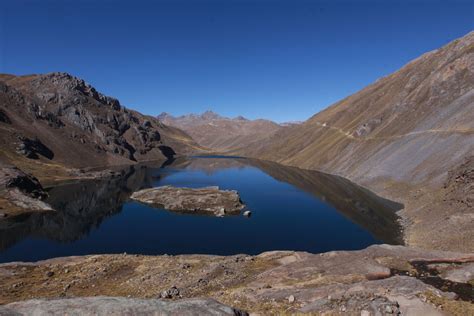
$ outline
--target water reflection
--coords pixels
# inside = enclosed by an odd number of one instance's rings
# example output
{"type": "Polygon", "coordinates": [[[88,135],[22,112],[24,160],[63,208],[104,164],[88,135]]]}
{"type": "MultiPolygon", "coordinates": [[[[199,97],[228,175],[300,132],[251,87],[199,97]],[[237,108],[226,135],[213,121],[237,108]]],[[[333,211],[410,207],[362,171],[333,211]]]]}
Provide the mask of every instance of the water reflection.
{"type": "MultiPolygon", "coordinates": [[[[92,230],[100,227],[107,218],[119,214],[128,202],[131,193],[142,188],[165,184],[167,177],[172,176],[185,184],[189,181],[196,185],[200,184],[203,178],[196,182],[190,175],[191,170],[206,174],[205,179],[213,179],[220,174],[220,181],[225,181],[222,177],[222,171],[231,170],[228,177],[248,177],[249,173],[239,171],[249,169],[258,171],[251,173],[253,178],[239,179],[241,187],[248,180],[255,197],[248,195],[250,199],[260,199],[255,205],[274,205],[276,211],[275,216],[291,216],[291,214],[281,214],[286,211],[278,204],[282,201],[297,208],[311,208],[310,201],[302,201],[299,194],[294,200],[278,197],[275,201],[267,200],[269,195],[264,194],[260,196],[256,190],[266,191],[264,187],[259,187],[259,176],[262,172],[276,180],[275,188],[279,188],[278,183],[288,184],[315,197],[336,210],[347,219],[366,230],[377,240],[393,244],[401,243],[400,230],[395,213],[402,205],[381,198],[369,191],[342,178],[318,172],[283,166],[275,163],[246,159],[198,158],[188,159],[178,158],[163,165],[157,164],[138,165],[124,169],[120,176],[98,180],[87,180],[55,186],[49,189],[48,201],[56,211],[50,212],[25,214],[0,221],[0,249],[4,251],[25,239],[31,240],[44,239],[62,243],[73,243],[88,236],[92,230]],[[181,174],[182,178],[176,177],[181,174]]],[[[280,234],[270,230],[267,226],[255,227],[253,233],[280,234]]],[[[265,221],[254,221],[260,225],[271,222],[271,212],[267,212],[265,221]]],[[[9,260],[17,258],[28,260],[28,255],[10,255],[9,260]]],[[[162,219],[162,223],[177,223],[178,219],[162,219]]],[[[242,222],[226,222],[225,225],[241,225],[242,222]]],[[[334,227],[341,230],[333,234],[346,234],[342,227],[334,227]]],[[[306,249],[303,243],[300,250],[314,251],[319,249],[306,249]]],[[[155,253],[153,249],[147,249],[146,253],[155,253]]],[[[222,225],[213,221],[210,226],[222,225]]],[[[317,213],[310,220],[318,220],[317,213]]],[[[104,247],[99,252],[109,252],[104,247]]],[[[129,214],[129,221],[136,214],[129,214]]],[[[137,247],[135,251],[140,252],[142,248],[137,247]]],[[[6,261],[2,257],[0,252],[0,261],[6,261]]],[[[182,252],[192,251],[193,247],[182,252]]],[[[116,229],[127,230],[121,226],[116,229]]],[[[269,247],[262,246],[263,251],[269,247]]],[[[205,219],[210,222],[216,219],[205,219]]],[[[157,253],[162,250],[157,248],[157,253]]],[[[235,251],[243,251],[239,248],[235,251]]]]}
{"type": "Polygon", "coordinates": [[[114,177],[97,180],[87,180],[69,183],[53,187],[48,190],[49,196],[46,202],[50,204],[55,211],[26,213],[0,221],[0,249],[5,249],[29,236],[49,239],[62,242],[69,242],[77,240],[89,233],[91,229],[100,225],[104,219],[120,212],[123,204],[127,201],[129,196],[135,191],[143,187],[150,186],[152,180],[148,175],[146,166],[132,166],[121,171],[121,175],[114,177]]]}
{"type": "Polygon", "coordinates": [[[345,178],[316,171],[295,168],[268,161],[243,158],[224,159],[220,158],[196,157],[198,159],[178,159],[171,165],[176,168],[194,170],[202,170],[211,175],[217,171],[232,168],[242,169],[249,165],[258,168],[278,181],[288,183],[306,192],[310,193],[319,199],[332,206],[347,218],[372,233],[375,238],[389,244],[402,244],[401,229],[396,212],[402,209],[403,205],[380,197],[368,190],[351,182],[345,178]]]}
{"type": "Polygon", "coordinates": [[[401,228],[398,222],[396,212],[404,207],[403,205],[380,197],[368,190],[355,184],[344,178],[315,171],[304,170],[292,167],[282,167],[278,164],[266,161],[252,160],[248,160],[249,164],[262,170],[277,180],[289,183],[313,195],[331,205],[346,217],[355,223],[369,231],[373,234],[375,238],[390,244],[401,244],[402,240],[400,232],[401,228]]]}

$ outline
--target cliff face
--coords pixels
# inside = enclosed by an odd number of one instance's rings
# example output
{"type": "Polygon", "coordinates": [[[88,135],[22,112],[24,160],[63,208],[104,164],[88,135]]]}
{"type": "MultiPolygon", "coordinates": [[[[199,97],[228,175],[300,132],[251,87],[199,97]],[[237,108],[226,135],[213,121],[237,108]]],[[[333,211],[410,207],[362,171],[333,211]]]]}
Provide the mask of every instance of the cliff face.
{"type": "Polygon", "coordinates": [[[207,111],[199,115],[193,114],[174,117],[167,113],[163,113],[157,117],[162,122],[167,125],[173,126],[181,129],[188,133],[198,144],[215,151],[227,151],[237,148],[244,147],[253,142],[264,139],[282,128],[282,126],[272,121],[260,119],[254,120],[249,120],[241,116],[234,118],[223,117],[211,111],[207,111]]]}
{"type": "MultiPolygon", "coordinates": [[[[472,230],[473,211],[467,202],[455,208],[445,203],[454,199],[452,185],[446,182],[449,174],[458,176],[458,166],[463,165],[468,168],[461,173],[469,173],[470,160],[474,157],[474,31],[441,48],[423,55],[408,64],[398,71],[381,79],[357,93],[346,98],[315,115],[303,124],[284,128],[262,141],[258,141],[231,153],[266,159],[289,165],[310,169],[316,169],[341,175],[370,188],[376,192],[403,202],[406,206],[405,215],[410,223],[407,237],[409,243],[426,246],[426,241],[442,248],[447,248],[461,237],[470,242],[458,245],[458,249],[474,249],[472,230]],[[455,232],[460,227],[467,233],[462,236],[455,232]]],[[[466,195],[472,196],[472,183],[465,185],[463,189],[456,188],[456,192],[470,191],[466,195]]]]}
{"type": "Polygon", "coordinates": [[[49,73],[51,74],[24,76],[0,75],[0,159],[11,162],[34,173],[38,168],[71,167],[75,168],[126,164],[144,160],[165,159],[176,154],[186,154],[197,149],[197,146],[189,136],[176,128],[165,126],[155,118],[127,109],[116,99],[103,95],[83,80],[64,73],[49,73]]]}

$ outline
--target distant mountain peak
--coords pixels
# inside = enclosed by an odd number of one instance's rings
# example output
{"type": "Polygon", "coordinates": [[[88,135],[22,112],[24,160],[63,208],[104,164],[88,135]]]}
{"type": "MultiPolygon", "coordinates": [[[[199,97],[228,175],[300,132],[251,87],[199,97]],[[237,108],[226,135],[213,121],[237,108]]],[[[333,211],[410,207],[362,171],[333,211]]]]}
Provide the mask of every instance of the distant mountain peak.
{"type": "Polygon", "coordinates": [[[163,112],[157,116],[158,119],[163,120],[178,120],[186,119],[201,120],[205,121],[212,120],[216,120],[229,119],[216,113],[211,110],[208,110],[200,114],[191,113],[178,116],[174,116],[171,114],[167,112],[163,112]]]}
{"type": "Polygon", "coordinates": [[[169,118],[174,118],[170,113],[166,112],[164,112],[160,113],[157,117],[157,119],[162,120],[169,118]]]}
{"type": "Polygon", "coordinates": [[[231,118],[219,115],[211,110],[208,110],[200,114],[190,114],[174,117],[165,112],[159,115],[158,118],[163,124],[168,125],[182,129],[196,141],[200,145],[215,150],[226,150],[244,147],[259,139],[261,139],[273,134],[282,127],[278,124],[271,121],[262,119],[250,120],[241,115],[231,118]]]}
{"type": "Polygon", "coordinates": [[[299,125],[303,123],[305,121],[289,121],[285,122],[279,123],[280,126],[288,126],[299,125]]]}
{"type": "Polygon", "coordinates": [[[248,119],[240,115],[236,117],[235,116],[234,120],[241,121],[248,121],[248,119]]]}
{"type": "Polygon", "coordinates": [[[238,123],[261,123],[263,122],[271,124],[283,126],[293,124],[298,124],[301,122],[291,122],[278,124],[270,120],[264,119],[258,119],[252,120],[240,115],[233,118],[223,116],[211,110],[206,110],[200,114],[192,113],[182,115],[178,116],[174,116],[167,112],[163,112],[156,117],[165,124],[175,126],[182,128],[185,125],[194,125],[206,124],[218,121],[222,122],[226,121],[238,123]]]}
{"type": "Polygon", "coordinates": [[[223,117],[216,113],[211,110],[208,110],[201,114],[201,118],[208,120],[217,119],[223,119],[223,117]]]}

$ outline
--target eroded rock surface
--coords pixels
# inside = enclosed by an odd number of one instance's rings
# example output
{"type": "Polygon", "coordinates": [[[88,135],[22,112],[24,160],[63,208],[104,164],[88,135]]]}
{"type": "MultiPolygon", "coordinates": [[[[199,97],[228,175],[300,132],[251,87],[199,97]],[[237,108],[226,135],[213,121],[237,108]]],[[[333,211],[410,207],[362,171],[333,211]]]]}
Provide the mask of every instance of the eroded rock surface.
{"type": "Polygon", "coordinates": [[[139,201],[146,204],[164,208],[171,211],[207,214],[212,214],[217,216],[232,215],[238,214],[245,206],[242,202],[237,191],[231,190],[221,190],[217,187],[191,188],[179,188],[171,186],[163,186],[161,187],[145,189],[135,192],[131,195],[131,199],[139,201]]]}
{"type": "Polygon", "coordinates": [[[18,189],[26,194],[30,195],[33,197],[45,197],[46,193],[38,180],[34,177],[25,173],[19,169],[10,165],[0,163],[0,188],[5,190],[17,188],[18,189]]]}
{"type": "Polygon", "coordinates": [[[227,315],[231,316],[244,315],[249,315],[245,312],[234,309],[211,299],[190,299],[173,302],[155,299],[135,299],[119,297],[90,297],[86,298],[78,298],[43,300],[31,300],[13,303],[0,307],[0,314],[3,315],[102,315],[207,315],[227,315]]]}
{"type": "Polygon", "coordinates": [[[47,195],[40,183],[36,178],[28,174],[13,166],[0,162],[0,219],[5,217],[11,213],[15,213],[17,211],[22,211],[26,210],[35,211],[35,210],[44,211],[52,210],[50,206],[42,201],[47,195]]]}

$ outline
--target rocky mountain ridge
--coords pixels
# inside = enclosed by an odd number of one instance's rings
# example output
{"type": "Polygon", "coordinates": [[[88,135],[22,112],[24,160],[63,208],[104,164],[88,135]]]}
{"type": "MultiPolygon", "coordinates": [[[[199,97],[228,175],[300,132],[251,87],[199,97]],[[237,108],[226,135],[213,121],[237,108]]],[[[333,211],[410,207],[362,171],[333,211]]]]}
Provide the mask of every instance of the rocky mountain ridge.
{"type": "Polygon", "coordinates": [[[193,113],[177,116],[173,116],[171,113],[163,112],[156,117],[164,123],[170,123],[178,121],[182,124],[186,123],[190,125],[200,125],[205,122],[209,122],[217,120],[242,121],[248,121],[250,120],[240,115],[234,118],[226,117],[214,112],[211,110],[206,110],[204,113],[198,114],[193,113]]]}
{"type": "Polygon", "coordinates": [[[154,117],[143,115],[120,104],[119,100],[104,95],[83,80],[66,73],[49,73],[51,74],[23,76],[0,75],[0,142],[1,146],[0,159],[12,163],[28,171],[40,173],[41,169],[55,169],[93,167],[127,164],[148,160],[165,160],[175,155],[188,153],[199,150],[199,146],[185,133],[178,129],[164,125],[154,117]]]}
{"type": "Polygon", "coordinates": [[[238,116],[234,118],[224,117],[209,110],[201,114],[191,114],[175,117],[167,113],[160,114],[157,118],[166,125],[177,127],[188,133],[199,145],[203,146],[215,151],[227,151],[244,146],[256,140],[262,139],[271,135],[282,128],[283,126],[272,121],[263,119],[250,120],[242,116],[238,116]]]}

